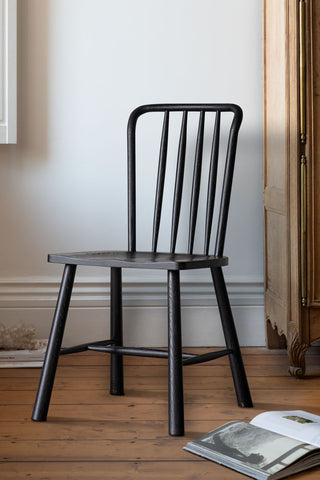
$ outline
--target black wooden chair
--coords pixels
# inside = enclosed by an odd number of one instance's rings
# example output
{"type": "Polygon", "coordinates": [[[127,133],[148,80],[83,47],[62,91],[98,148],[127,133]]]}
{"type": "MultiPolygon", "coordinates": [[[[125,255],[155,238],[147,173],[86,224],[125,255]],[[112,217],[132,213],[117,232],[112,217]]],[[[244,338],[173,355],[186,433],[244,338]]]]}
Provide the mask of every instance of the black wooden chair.
{"type": "Polygon", "coordinates": [[[252,403],[222,269],[228,262],[228,258],[223,255],[238,133],[242,119],[242,109],[233,104],[163,104],[140,106],[131,113],[128,123],[127,137],[128,155],[128,251],[108,251],[53,254],[48,256],[48,261],[65,265],[50,336],[32,417],[36,422],[46,420],[59,355],[89,350],[111,353],[110,394],[123,395],[123,355],[132,355],[168,358],[168,390],[169,434],[174,435],[184,435],[183,385],[182,366],[196,364],[228,355],[238,402],[240,407],[251,407],[252,403]],[[122,300],[121,285],[122,268],[159,269],[167,271],[168,287],[168,350],[125,347],[122,340],[122,300]],[[61,350],[61,346],[77,265],[111,267],[111,294],[110,339],[81,345],[61,350]],[[182,353],[180,306],[180,270],[210,268],[226,343],[226,349],[200,355],[182,353]],[[144,120],[149,115],[164,117],[159,134],[160,149],[155,192],[151,251],[141,251],[136,248],[136,140],[137,121],[142,115],[144,120]],[[172,222],[170,246],[167,253],[157,252],[159,232],[165,186],[166,170],[169,164],[168,147],[171,136],[171,120],[173,125],[181,121],[177,138],[174,192],[172,196],[172,222]],[[193,175],[189,175],[191,198],[188,209],[189,224],[187,253],[176,253],[177,236],[180,229],[184,180],[188,177],[186,164],[190,160],[189,147],[192,151],[193,175]],[[198,207],[204,177],[206,177],[205,212],[203,216],[204,247],[202,254],[194,254],[195,233],[198,228],[198,207]],[[213,255],[209,255],[211,232],[215,232],[215,247],[213,255]],[[203,174],[205,150],[208,150],[207,173],[203,174]],[[197,126],[192,130],[189,119],[196,117],[197,126]],[[222,137],[226,139],[225,153],[221,154],[222,137]],[[211,139],[209,148],[206,138],[209,131],[211,139]],[[225,118],[228,125],[227,130],[222,128],[225,118]],[[218,211],[214,210],[214,204],[218,204],[218,211]],[[222,188],[217,187],[221,178],[222,188]]]}

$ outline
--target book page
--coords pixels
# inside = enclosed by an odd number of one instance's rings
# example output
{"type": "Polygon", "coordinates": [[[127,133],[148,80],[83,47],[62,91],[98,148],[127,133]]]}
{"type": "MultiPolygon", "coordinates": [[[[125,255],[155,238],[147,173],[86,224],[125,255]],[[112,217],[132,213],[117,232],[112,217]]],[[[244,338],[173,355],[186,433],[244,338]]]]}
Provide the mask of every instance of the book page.
{"type": "Polygon", "coordinates": [[[300,442],[292,438],[275,433],[247,423],[234,421],[220,427],[197,440],[188,443],[185,449],[192,452],[222,464],[258,479],[263,479],[284,469],[302,457],[316,449],[316,447],[300,442]]]}
{"type": "Polygon", "coordinates": [[[285,435],[298,440],[304,442],[320,447],[320,416],[299,410],[294,411],[279,411],[265,412],[255,417],[250,423],[251,424],[280,434],[285,435]]]}

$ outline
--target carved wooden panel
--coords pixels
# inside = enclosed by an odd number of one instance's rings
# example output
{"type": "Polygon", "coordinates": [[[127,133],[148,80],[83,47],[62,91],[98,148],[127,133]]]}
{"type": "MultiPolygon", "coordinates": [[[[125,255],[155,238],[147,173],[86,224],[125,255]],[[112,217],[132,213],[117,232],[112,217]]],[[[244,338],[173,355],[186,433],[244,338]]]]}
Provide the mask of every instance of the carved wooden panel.
{"type": "Polygon", "coordinates": [[[291,375],[302,376],[305,370],[305,354],[309,346],[320,338],[320,62],[318,53],[320,49],[320,2],[316,0],[284,0],[274,1],[264,0],[263,18],[264,22],[264,146],[265,263],[266,287],[265,304],[268,340],[268,347],[278,347],[275,334],[286,336],[291,375]]]}
{"type": "Polygon", "coordinates": [[[263,98],[264,103],[264,232],[265,270],[265,305],[267,332],[267,345],[271,348],[280,348],[283,344],[283,335],[285,335],[290,346],[290,339],[301,336],[300,299],[301,290],[300,269],[301,264],[299,250],[300,234],[299,159],[300,155],[299,136],[299,103],[298,60],[299,56],[298,45],[298,27],[299,1],[279,0],[264,0],[263,8],[264,70],[263,74],[264,84],[263,98]]]}
{"type": "MultiPolygon", "coordinates": [[[[263,178],[264,208],[264,238],[265,260],[265,302],[266,316],[273,328],[277,327],[279,334],[287,333],[288,313],[288,300],[289,288],[287,270],[288,272],[288,219],[287,204],[288,186],[286,173],[287,169],[287,122],[286,45],[283,41],[286,35],[286,25],[287,7],[286,2],[280,2],[276,0],[265,0],[263,5],[264,11],[264,131],[264,158],[269,160],[264,162],[263,178]]],[[[270,339],[267,335],[270,348],[270,339]]]]}
{"type": "Polygon", "coordinates": [[[309,178],[308,187],[309,194],[308,223],[309,227],[308,232],[308,249],[310,256],[310,271],[309,278],[310,282],[309,293],[309,305],[313,307],[320,307],[320,207],[320,143],[319,139],[320,125],[320,63],[317,52],[320,52],[320,5],[318,1],[311,2],[310,20],[310,27],[312,35],[311,40],[311,57],[310,74],[312,74],[310,81],[310,99],[312,107],[312,114],[309,122],[310,128],[308,129],[309,137],[307,159],[308,176],[309,178]]]}

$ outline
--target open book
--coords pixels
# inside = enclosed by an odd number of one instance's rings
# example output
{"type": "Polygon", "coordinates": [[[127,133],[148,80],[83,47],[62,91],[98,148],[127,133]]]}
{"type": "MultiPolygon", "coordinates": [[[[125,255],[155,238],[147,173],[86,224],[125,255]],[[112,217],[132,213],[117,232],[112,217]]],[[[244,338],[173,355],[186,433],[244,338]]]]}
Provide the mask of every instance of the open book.
{"type": "Polygon", "coordinates": [[[256,416],[249,424],[241,421],[234,421],[226,424],[205,435],[197,440],[188,443],[183,449],[228,467],[258,480],[277,480],[313,467],[320,464],[320,417],[303,411],[275,411],[273,412],[266,412],[256,416]]]}

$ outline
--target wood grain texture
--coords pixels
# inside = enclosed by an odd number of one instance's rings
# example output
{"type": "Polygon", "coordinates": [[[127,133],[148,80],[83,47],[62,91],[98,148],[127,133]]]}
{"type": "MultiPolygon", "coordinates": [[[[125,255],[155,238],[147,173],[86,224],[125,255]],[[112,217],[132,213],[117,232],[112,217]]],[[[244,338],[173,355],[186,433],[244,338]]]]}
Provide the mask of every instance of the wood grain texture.
{"type": "MultiPolygon", "coordinates": [[[[254,404],[254,409],[242,409],[237,406],[229,367],[226,359],[220,359],[207,365],[184,367],[185,405],[185,437],[169,437],[167,430],[167,362],[160,359],[129,357],[125,358],[125,397],[115,397],[108,394],[109,375],[108,370],[109,356],[93,352],[60,357],[57,375],[47,422],[32,422],[30,418],[40,372],[40,369],[0,369],[0,478],[7,480],[35,479],[58,480],[151,479],[177,479],[190,480],[197,479],[241,480],[243,476],[226,468],[192,455],[181,449],[188,440],[194,439],[228,421],[236,419],[247,421],[262,411],[280,409],[304,409],[320,415],[320,355],[316,347],[308,353],[307,377],[303,380],[290,377],[287,371],[287,357],[284,351],[270,351],[260,348],[244,348],[243,355],[254,404]]],[[[320,468],[295,476],[297,480],[313,480],[319,478],[320,468]]],[[[209,349],[187,349],[199,353],[205,353],[209,349]]]]}
{"type": "Polygon", "coordinates": [[[48,257],[49,262],[65,264],[94,266],[124,268],[158,269],[163,270],[182,270],[226,266],[228,263],[228,258],[222,256],[218,257],[214,256],[183,254],[174,254],[146,252],[109,251],[103,252],[79,252],[63,254],[50,254],[48,257]]]}
{"type": "MultiPolygon", "coordinates": [[[[289,4],[288,0],[264,0],[263,5],[263,145],[263,192],[264,214],[264,238],[265,304],[266,320],[270,321],[273,328],[277,326],[278,331],[287,335],[287,327],[290,311],[290,290],[289,257],[290,253],[289,240],[289,204],[288,199],[290,179],[288,172],[288,97],[287,73],[288,59],[288,45],[286,41],[288,12],[289,4]]],[[[275,348],[269,338],[267,337],[268,347],[275,348]]],[[[296,82],[296,76],[290,80],[296,82]]]]}
{"type": "MultiPolygon", "coordinates": [[[[286,336],[292,375],[304,375],[305,356],[306,348],[320,339],[320,256],[319,252],[320,230],[320,205],[319,182],[320,177],[319,154],[320,64],[317,53],[320,45],[320,3],[314,0],[306,0],[302,2],[286,0],[263,0],[263,97],[264,139],[263,143],[264,157],[264,226],[265,260],[265,305],[266,319],[275,331],[286,336]],[[306,115],[300,113],[304,111],[302,104],[306,105],[306,115]]],[[[268,346],[277,348],[275,339],[269,328],[267,334],[268,346]]]]}

